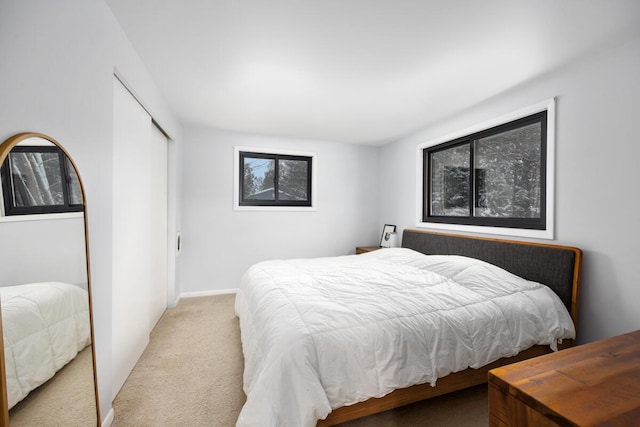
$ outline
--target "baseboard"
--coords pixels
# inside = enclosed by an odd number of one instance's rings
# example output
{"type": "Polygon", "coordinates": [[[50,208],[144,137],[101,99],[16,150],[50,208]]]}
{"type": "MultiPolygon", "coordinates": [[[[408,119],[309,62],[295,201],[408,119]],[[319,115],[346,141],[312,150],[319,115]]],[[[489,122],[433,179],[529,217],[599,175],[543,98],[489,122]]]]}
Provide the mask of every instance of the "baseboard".
{"type": "Polygon", "coordinates": [[[181,298],[180,295],[178,295],[173,302],[169,302],[168,301],[167,308],[175,308],[178,304],[179,303],[181,298]]]}
{"type": "Polygon", "coordinates": [[[105,418],[101,425],[103,427],[110,427],[112,424],[114,420],[114,416],[115,416],[113,408],[111,408],[111,409],[105,418]]]}
{"type": "Polygon", "coordinates": [[[213,290],[209,291],[205,291],[191,292],[181,293],[179,298],[188,298],[208,296],[219,295],[236,294],[238,290],[236,287],[235,289],[213,290]]]}

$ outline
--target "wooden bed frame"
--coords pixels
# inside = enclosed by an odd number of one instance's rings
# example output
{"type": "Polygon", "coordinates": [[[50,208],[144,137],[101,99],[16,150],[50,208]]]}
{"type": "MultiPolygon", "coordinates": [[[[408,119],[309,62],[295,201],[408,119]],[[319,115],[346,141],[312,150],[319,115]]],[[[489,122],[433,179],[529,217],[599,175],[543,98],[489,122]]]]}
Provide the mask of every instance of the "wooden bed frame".
{"type": "MultiPolygon", "coordinates": [[[[578,318],[578,299],[582,258],[582,251],[574,247],[537,243],[457,235],[416,230],[405,230],[403,234],[402,246],[427,254],[460,255],[481,259],[503,268],[523,278],[545,284],[556,292],[567,308],[576,326],[578,318]]],[[[435,388],[426,383],[396,390],[381,398],[373,398],[360,403],[335,409],[323,420],[318,421],[317,426],[330,426],[463,389],[487,382],[488,371],[497,367],[538,356],[551,352],[549,346],[536,345],[513,357],[504,358],[478,369],[469,368],[438,379],[435,388]]],[[[560,348],[573,347],[573,340],[564,340],[560,348]]]]}

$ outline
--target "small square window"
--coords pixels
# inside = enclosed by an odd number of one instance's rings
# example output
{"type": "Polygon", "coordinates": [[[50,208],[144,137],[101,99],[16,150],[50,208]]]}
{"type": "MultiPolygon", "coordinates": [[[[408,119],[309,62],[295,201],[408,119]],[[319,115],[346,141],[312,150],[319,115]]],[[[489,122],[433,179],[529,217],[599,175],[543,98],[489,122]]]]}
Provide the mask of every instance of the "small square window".
{"type": "Polygon", "coordinates": [[[238,150],[239,167],[238,176],[238,206],[275,207],[312,207],[312,184],[313,156],[238,150]]]}

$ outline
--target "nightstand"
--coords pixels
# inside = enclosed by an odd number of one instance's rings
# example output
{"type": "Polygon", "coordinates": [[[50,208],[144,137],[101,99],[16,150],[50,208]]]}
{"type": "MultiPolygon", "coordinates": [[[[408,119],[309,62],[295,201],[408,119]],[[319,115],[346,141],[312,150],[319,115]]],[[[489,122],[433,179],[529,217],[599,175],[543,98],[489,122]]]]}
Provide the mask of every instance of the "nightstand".
{"type": "Polygon", "coordinates": [[[360,247],[356,247],[355,251],[356,255],[374,251],[383,248],[380,246],[358,246],[360,247]]]}
{"type": "Polygon", "coordinates": [[[505,427],[560,426],[637,426],[640,421],[640,331],[631,333],[579,346],[494,369],[489,372],[489,425],[505,427]]]}

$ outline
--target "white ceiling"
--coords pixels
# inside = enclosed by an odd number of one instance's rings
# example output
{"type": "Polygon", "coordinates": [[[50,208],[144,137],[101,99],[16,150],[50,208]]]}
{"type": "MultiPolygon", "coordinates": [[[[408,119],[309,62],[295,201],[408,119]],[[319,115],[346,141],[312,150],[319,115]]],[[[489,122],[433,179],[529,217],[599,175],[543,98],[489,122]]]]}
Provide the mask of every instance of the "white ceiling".
{"type": "Polygon", "coordinates": [[[174,113],[185,127],[210,127],[275,136],[371,144],[380,144],[396,139],[542,74],[640,34],[640,0],[242,0],[107,0],[174,113]]]}

